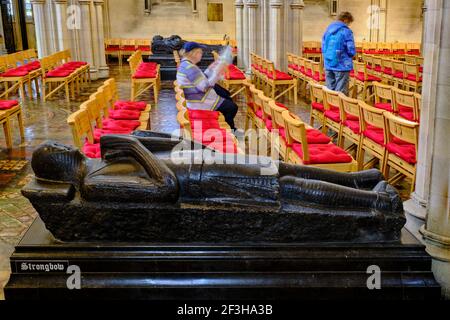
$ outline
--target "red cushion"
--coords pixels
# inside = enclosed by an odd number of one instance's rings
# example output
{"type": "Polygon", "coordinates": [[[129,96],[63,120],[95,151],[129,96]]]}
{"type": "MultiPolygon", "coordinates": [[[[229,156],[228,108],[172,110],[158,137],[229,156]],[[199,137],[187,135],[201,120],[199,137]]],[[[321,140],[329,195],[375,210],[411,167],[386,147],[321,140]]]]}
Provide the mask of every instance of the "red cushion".
{"type": "Polygon", "coordinates": [[[358,80],[363,81],[381,81],[381,78],[371,75],[366,75],[366,78],[364,78],[364,73],[361,73],[360,71],[356,77],[358,80]]]}
{"type": "Polygon", "coordinates": [[[188,115],[191,120],[196,119],[218,119],[220,113],[218,111],[202,110],[195,110],[189,109],[188,111],[188,115]]]}
{"type": "Polygon", "coordinates": [[[118,46],[114,45],[110,45],[112,46],[107,46],[106,51],[110,52],[115,51],[119,51],[120,49],[121,48],[117,45],[118,46]]]}
{"type": "Polygon", "coordinates": [[[158,64],[155,62],[141,62],[138,67],[138,70],[154,70],[156,69],[158,64]]]}
{"type": "Polygon", "coordinates": [[[311,129],[306,129],[306,133],[307,139],[308,144],[327,144],[331,142],[331,139],[326,135],[320,131],[316,129],[310,128],[311,129]]]}
{"type": "Polygon", "coordinates": [[[374,107],[382,110],[390,111],[388,112],[393,112],[393,109],[391,104],[389,103],[376,103],[375,102],[374,107]]]}
{"type": "MultiPolygon", "coordinates": [[[[310,144],[309,147],[310,161],[304,161],[305,164],[316,164],[339,163],[348,163],[352,161],[352,157],[341,148],[338,147],[333,144],[310,144]]],[[[303,159],[303,153],[301,144],[295,143],[292,146],[292,150],[295,152],[303,159]]]]}
{"type": "Polygon", "coordinates": [[[151,51],[151,50],[150,46],[138,46],[138,50],[143,51],[147,51],[145,52],[150,51],[151,51]]]}
{"type": "Polygon", "coordinates": [[[0,100],[0,110],[7,110],[12,108],[18,105],[20,103],[16,100],[0,100]]]}
{"type": "Polygon", "coordinates": [[[49,71],[46,75],[46,77],[65,77],[69,76],[72,72],[73,71],[67,70],[52,70],[54,71],[49,71]]]}
{"type": "Polygon", "coordinates": [[[272,131],[273,127],[272,121],[271,119],[267,119],[265,122],[266,127],[268,131],[272,131]]]}
{"type": "Polygon", "coordinates": [[[111,119],[118,120],[138,120],[140,117],[140,113],[139,111],[129,110],[111,110],[109,114],[109,116],[111,119]]]}
{"type": "Polygon", "coordinates": [[[322,112],[324,112],[324,105],[321,103],[316,102],[312,102],[311,104],[312,108],[318,110],[322,112]]]}
{"type": "Polygon", "coordinates": [[[359,120],[346,120],[345,122],[344,120],[344,125],[352,130],[355,134],[359,134],[360,132],[359,120]]]}
{"type": "Polygon", "coordinates": [[[325,81],[326,77],[325,79],[325,74],[321,74],[320,76],[319,72],[316,72],[313,76],[313,78],[314,80],[319,82],[320,81],[325,81]]]}
{"type": "Polygon", "coordinates": [[[41,66],[39,61],[34,61],[32,62],[31,62],[23,66],[24,67],[29,71],[33,71],[39,69],[41,66]]]}
{"type": "Polygon", "coordinates": [[[245,74],[240,71],[230,71],[228,75],[227,73],[225,76],[225,79],[230,80],[242,80],[246,79],[246,78],[245,74]]]}
{"type": "Polygon", "coordinates": [[[263,119],[263,111],[260,109],[258,109],[255,113],[255,114],[258,118],[263,119]]]}
{"type": "Polygon", "coordinates": [[[410,121],[416,121],[415,117],[414,116],[414,112],[412,111],[402,111],[398,113],[399,116],[410,121]]]}
{"type": "Polygon", "coordinates": [[[298,71],[300,70],[299,66],[295,64],[290,64],[289,63],[288,68],[298,71]]]}
{"type": "Polygon", "coordinates": [[[94,142],[99,144],[101,136],[108,134],[130,134],[132,131],[132,129],[115,130],[107,129],[101,129],[95,128],[94,131],[94,142]]]}
{"type": "Polygon", "coordinates": [[[384,136],[384,130],[381,128],[377,128],[372,126],[368,128],[367,128],[363,133],[364,136],[372,140],[380,145],[384,146],[385,145],[384,136]]]}
{"type": "Polygon", "coordinates": [[[142,71],[138,70],[138,72],[137,70],[133,76],[133,78],[137,79],[146,78],[155,78],[156,76],[156,71],[142,71]]]}
{"type": "Polygon", "coordinates": [[[28,75],[29,71],[24,68],[15,68],[17,69],[12,69],[5,72],[6,73],[1,74],[1,76],[6,77],[20,77],[28,75]]]}
{"type": "Polygon", "coordinates": [[[125,45],[127,46],[123,46],[122,45],[121,50],[128,51],[134,51],[136,47],[132,45],[125,45]]]}
{"type": "Polygon", "coordinates": [[[287,110],[289,109],[283,104],[279,102],[274,103],[279,107],[283,108],[287,110]]]}
{"type": "Polygon", "coordinates": [[[123,110],[129,110],[142,111],[146,109],[147,104],[145,102],[141,102],[123,101],[116,101],[114,105],[115,110],[116,109],[123,110]]]}
{"type": "MultiPolygon", "coordinates": [[[[213,127],[209,128],[202,128],[202,130],[192,130],[194,139],[195,140],[200,142],[206,144],[213,142],[224,142],[225,139],[226,141],[226,130],[219,127],[213,127]]],[[[197,125],[204,124],[198,121],[194,121],[199,123],[197,125]]]]}
{"type": "Polygon", "coordinates": [[[341,121],[340,117],[340,113],[339,109],[332,109],[324,112],[325,117],[326,117],[336,122],[340,123],[341,121]]]}
{"type": "Polygon", "coordinates": [[[392,68],[384,68],[383,70],[383,74],[384,73],[388,75],[392,75],[393,73],[392,68]]]}
{"type": "Polygon", "coordinates": [[[92,158],[101,158],[101,153],[100,144],[98,143],[92,144],[87,142],[83,145],[82,150],[82,151],[87,157],[92,158]]]}
{"type": "Polygon", "coordinates": [[[391,153],[395,154],[396,155],[407,162],[411,164],[415,164],[416,162],[416,150],[414,145],[412,144],[405,143],[403,144],[399,144],[395,142],[391,142],[386,145],[387,150],[391,153]]]}
{"type": "Polygon", "coordinates": [[[416,75],[414,74],[408,74],[405,79],[413,81],[420,82],[422,81],[422,77],[416,77],[416,75]]]}
{"type": "MultiPolygon", "coordinates": [[[[275,80],[291,80],[292,78],[289,74],[276,70],[275,75],[275,80]]],[[[273,79],[273,73],[269,73],[268,76],[271,79],[273,79]]]]}
{"type": "Polygon", "coordinates": [[[378,65],[377,65],[372,69],[377,72],[382,72],[382,66],[378,65]]]}
{"type": "Polygon", "coordinates": [[[402,71],[396,71],[393,73],[393,77],[401,79],[405,78],[404,77],[404,75],[402,71]]]}
{"type": "Polygon", "coordinates": [[[102,121],[103,127],[103,129],[108,130],[123,130],[128,129],[133,130],[139,127],[140,126],[140,122],[136,120],[115,120],[108,118],[107,118],[102,121]]]}

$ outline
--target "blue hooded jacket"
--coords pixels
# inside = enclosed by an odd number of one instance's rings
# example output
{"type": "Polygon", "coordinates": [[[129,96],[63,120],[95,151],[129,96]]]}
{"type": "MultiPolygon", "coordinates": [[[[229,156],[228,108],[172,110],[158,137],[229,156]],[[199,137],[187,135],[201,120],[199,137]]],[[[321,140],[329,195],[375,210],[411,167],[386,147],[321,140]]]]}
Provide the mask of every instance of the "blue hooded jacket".
{"type": "Polygon", "coordinates": [[[322,39],[322,51],[324,59],[324,64],[325,70],[336,71],[351,71],[353,68],[353,62],[352,60],[356,53],[355,43],[352,30],[347,25],[341,21],[335,21],[329,25],[322,39]]]}

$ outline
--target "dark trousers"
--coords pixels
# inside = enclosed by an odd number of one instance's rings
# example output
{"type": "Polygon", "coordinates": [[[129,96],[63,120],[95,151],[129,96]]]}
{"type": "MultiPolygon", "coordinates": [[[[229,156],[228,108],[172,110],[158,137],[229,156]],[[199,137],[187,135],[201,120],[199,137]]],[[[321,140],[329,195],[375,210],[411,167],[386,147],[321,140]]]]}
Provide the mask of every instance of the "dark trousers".
{"type": "Polygon", "coordinates": [[[224,101],[220,104],[216,110],[220,112],[224,115],[225,120],[230,127],[234,130],[235,129],[234,119],[236,115],[238,110],[238,106],[234,102],[231,97],[231,95],[229,91],[217,84],[214,87],[214,89],[217,94],[218,95],[224,99],[224,101]]]}

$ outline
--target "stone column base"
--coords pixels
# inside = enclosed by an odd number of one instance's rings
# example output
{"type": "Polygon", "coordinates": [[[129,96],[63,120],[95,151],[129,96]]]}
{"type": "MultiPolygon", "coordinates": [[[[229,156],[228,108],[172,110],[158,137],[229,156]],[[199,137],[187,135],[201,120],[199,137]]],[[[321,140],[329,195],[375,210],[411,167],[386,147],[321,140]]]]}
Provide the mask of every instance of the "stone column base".
{"type": "Polygon", "coordinates": [[[101,66],[100,68],[99,66],[98,73],[98,78],[102,79],[104,78],[108,78],[109,76],[109,67],[107,66],[101,66]]]}
{"type": "Polygon", "coordinates": [[[407,221],[405,227],[409,231],[420,241],[425,244],[421,233],[420,232],[420,228],[425,224],[426,216],[426,207],[422,206],[412,199],[411,199],[403,203],[406,217],[407,221]]]}

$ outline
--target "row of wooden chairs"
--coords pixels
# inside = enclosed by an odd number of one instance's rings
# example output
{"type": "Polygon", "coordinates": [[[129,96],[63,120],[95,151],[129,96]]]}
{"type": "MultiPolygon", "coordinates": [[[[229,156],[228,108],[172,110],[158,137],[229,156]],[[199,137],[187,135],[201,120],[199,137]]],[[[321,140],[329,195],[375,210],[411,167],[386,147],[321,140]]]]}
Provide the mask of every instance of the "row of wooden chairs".
{"type": "Polygon", "coordinates": [[[17,118],[21,140],[22,144],[25,140],[25,135],[23,119],[21,106],[18,101],[14,100],[0,100],[0,125],[2,125],[5,137],[6,145],[8,149],[11,149],[13,145],[12,119],[17,118]]]}
{"type": "Polygon", "coordinates": [[[288,73],[299,81],[298,85],[300,94],[303,92],[305,97],[309,96],[309,94],[306,87],[309,82],[324,84],[326,80],[323,66],[321,62],[314,61],[309,58],[304,57],[291,53],[287,53],[288,69],[288,73]]]}
{"type": "Polygon", "coordinates": [[[343,172],[352,172],[357,170],[357,162],[350,154],[338,146],[331,143],[331,139],[322,132],[314,128],[306,123],[298,116],[289,111],[287,107],[266,96],[252,84],[248,83],[246,88],[247,100],[247,109],[246,130],[251,128],[261,130],[265,133],[265,137],[270,144],[272,157],[278,156],[286,162],[311,166],[343,172]]]}
{"type": "Polygon", "coordinates": [[[41,69],[43,81],[42,82],[42,90],[43,100],[46,101],[61,90],[65,90],[66,101],[70,102],[70,98],[75,99],[77,95],[79,95],[81,87],[89,82],[90,82],[90,67],[88,63],[83,61],[72,61],[70,50],[66,50],[58,52],[41,59],[41,69]]]}
{"type": "Polygon", "coordinates": [[[34,81],[37,94],[39,91],[38,80],[42,75],[40,67],[40,63],[37,59],[37,53],[35,49],[30,49],[28,50],[22,51],[6,55],[0,56],[0,82],[4,87],[4,91],[0,95],[0,99],[7,99],[17,91],[18,91],[22,100],[25,99],[25,86],[27,86],[29,95],[33,96],[32,83],[34,81]]]}
{"type": "Polygon", "coordinates": [[[105,39],[105,53],[107,60],[111,57],[117,57],[119,62],[119,66],[122,67],[122,58],[131,56],[137,50],[141,51],[143,56],[149,56],[152,54],[151,49],[151,40],[145,39],[126,39],[115,38],[111,39],[105,39]]]}
{"type": "Polygon", "coordinates": [[[406,55],[404,54],[416,55],[420,54],[421,44],[419,43],[387,42],[356,42],[355,44],[358,53],[384,55],[393,56],[391,57],[406,55]]]}
{"type": "Polygon", "coordinates": [[[370,106],[364,101],[348,97],[341,93],[330,90],[323,86],[311,82],[311,114],[310,125],[314,125],[315,120],[318,120],[324,133],[330,131],[334,133],[337,139],[337,145],[343,148],[345,143],[349,142],[350,146],[346,151],[355,151],[359,171],[374,166],[376,162],[380,162],[380,170],[388,177],[391,166],[399,172],[388,181],[395,183],[406,176],[412,179],[412,187],[414,189],[416,156],[417,152],[419,123],[401,117],[402,112],[396,113],[387,110],[389,104],[393,110],[417,114],[421,98],[418,94],[401,90],[381,84],[375,82],[376,102],[374,106],[370,106]],[[366,152],[374,157],[368,162],[364,162],[366,152]],[[391,90],[390,97],[387,89],[391,90]]]}
{"type": "Polygon", "coordinates": [[[74,144],[77,147],[88,157],[93,158],[101,158],[100,141],[100,137],[109,134],[129,134],[135,130],[145,130],[149,129],[151,106],[143,102],[135,102],[118,100],[117,86],[114,77],[106,81],[95,93],[90,96],[89,100],[80,105],[80,109],[68,117],[67,122],[71,128],[74,144]]]}
{"type": "Polygon", "coordinates": [[[176,105],[178,111],[177,118],[183,136],[187,139],[201,143],[214,150],[224,153],[244,153],[239,147],[237,139],[233,134],[230,127],[226,122],[224,117],[219,111],[203,110],[192,110],[187,108],[183,89],[178,85],[177,81],[173,81],[177,104],[176,105]]]}
{"type": "Polygon", "coordinates": [[[423,57],[415,56],[404,61],[382,57],[374,55],[362,55],[362,61],[365,65],[368,74],[376,77],[386,84],[391,84],[397,87],[400,87],[406,90],[412,90],[415,92],[419,92],[422,84],[423,62],[423,57]]]}
{"type": "Polygon", "coordinates": [[[252,81],[258,89],[262,90],[267,96],[275,100],[277,100],[286,95],[291,99],[293,98],[294,103],[297,104],[298,88],[298,81],[289,74],[276,69],[273,62],[262,57],[254,53],[251,53],[251,61],[252,81]]]}
{"type": "Polygon", "coordinates": [[[131,71],[131,101],[134,101],[140,96],[148,91],[153,88],[153,93],[155,105],[158,101],[158,97],[161,86],[161,82],[160,67],[158,63],[152,62],[143,62],[142,53],[140,50],[138,50],[132,54],[128,60],[131,71]]]}

